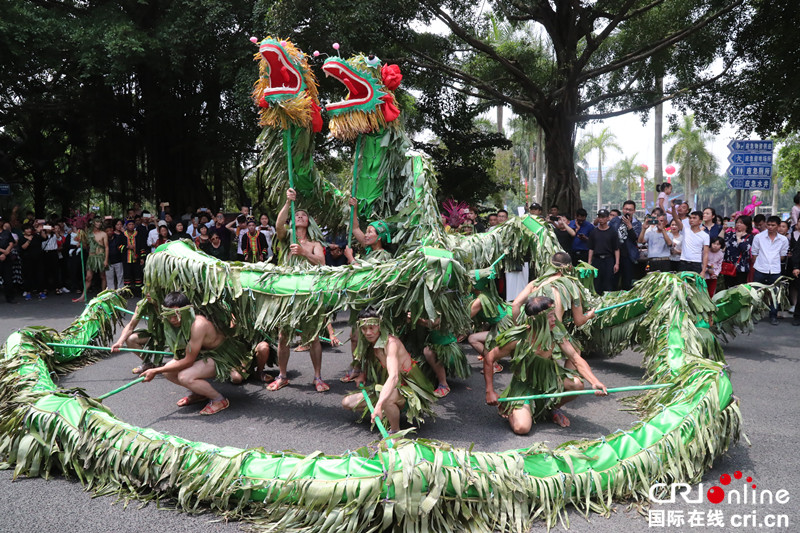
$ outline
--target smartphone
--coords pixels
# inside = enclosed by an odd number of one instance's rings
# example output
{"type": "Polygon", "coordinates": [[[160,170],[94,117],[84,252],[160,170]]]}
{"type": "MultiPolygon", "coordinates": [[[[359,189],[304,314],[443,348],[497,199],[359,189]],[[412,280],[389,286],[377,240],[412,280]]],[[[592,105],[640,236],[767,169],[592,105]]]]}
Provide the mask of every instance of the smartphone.
{"type": "Polygon", "coordinates": [[[113,218],[113,217],[109,215],[105,215],[107,216],[104,216],[104,220],[112,220],[113,218]]]}
{"type": "Polygon", "coordinates": [[[48,225],[43,225],[42,229],[44,230],[48,230],[48,231],[53,229],[52,226],[48,225]]]}
{"type": "Polygon", "coordinates": [[[168,202],[164,202],[163,201],[162,206],[166,207],[170,206],[170,203],[168,202]]]}
{"type": "Polygon", "coordinates": [[[45,222],[45,220],[43,219],[37,219],[35,222],[38,224],[44,224],[45,222]]]}
{"type": "Polygon", "coordinates": [[[552,215],[548,217],[553,222],[558,222],[559,218],[558,216],[554,216],[552,215]]]}

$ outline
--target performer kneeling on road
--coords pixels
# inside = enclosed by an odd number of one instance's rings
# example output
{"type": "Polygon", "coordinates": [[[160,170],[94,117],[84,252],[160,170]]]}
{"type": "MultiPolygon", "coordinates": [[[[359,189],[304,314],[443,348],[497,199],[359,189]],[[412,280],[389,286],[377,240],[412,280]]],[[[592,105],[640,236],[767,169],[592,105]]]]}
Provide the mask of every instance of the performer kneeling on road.
{"type": "MultiPolygon", "coordinates": [[[[298,209],[295,213],[296,242],[289,245],[288,254],[284,253],[279,256],[279,265],[284,266],[298,266],[306,268],[325,264],[324,250],[321,244],[312,237],[309,233],[311,222],[309,215],[306,211],[298,209]]],[[[277,391],[289,384],[287,373],[288,363],[290,354],[289,343],[294,336],[293,331],[288,330],[279,332],[278,347],[278,357],[279,375],[266,388],[270,391],[277,391]]],[[[309,352],[314,370],[314,384],[317,392],[324,392],[329,390],[329,386],[321,379],[322,348],[318,336],[311,338],[309,352]]],[[[296,200],[296,192],[290,188],[286,194],[287,200],[278,215],[276,223],[276,236],[278,240],[291,242],[290,228],[286,228],[290,213],[290,206],[292,201],[296,200]]],[[[307,336],[302,342],[307,342],[307,336]]]]}
{"type": "MultiPolygon", "coordinates": [[[[431,406],[436,399],[433,393],[433,386],[425,376],[399,339],[389,333],[382,324],[380,315],[374,309],[368,308],[358,314],[359,341],[356,354],[362,373],[354,379],[360,386],[367,380],[374,384],[366,389],[374,404],[374,412],[371,417],[373,423],[376,416],[385,416],[388,420],[391,433],[396,432],[400,430],[400,415],[404,412],[409,423],[423,423],[422,414],[434,415],[431,406]]],[[[345,396],[342,401],[342,406],[349,410],[366,409],[363,394],[359,392],[345,396]]]]}
{"type": "MultiPolygon", "coordinates": [[[[227,337],[205,316],[196,314],[187,297],[181,292],[171,292],[165,296],[161,309],[166,345],[175,353],[175,358],[164,365],[147,369],[141,372],[145,382],[150,382],[157,374],[163,374],[169,381],[187,388],[192,393],[176,402],[181,407],[198,403],[208,403],[199,414],[211,415],[229,407],[229,402],[206,380],[229,381],[239,383],[247,377],[247,370],[252,357],[251,352],[245,344],[233,338],[227,337]]],[[[130,348],[143,348],[151,338],[148,332],[132,332],[141,317],[138,312],[123,331],[118,340],[112,347],[112,351],[118,351],[124,342],[130,348]]],[[[155,322],[151,316],[150,322],[155,322]]]]}
{"type": "MultiPolygon", "coordinates": [[[[514,353],[511,363],[513,375],[509,385],[503,392],[500,398],[507,398],[568,391],[581,390],[585,387],[580,378],[587,380],[595,390],[597,395],[607,395],[606,388],[593,374],[588,364],[573,346],[567,337],[562,337],[558,345],[561,352],[567,359],[563,367],[557,363],[558,356],[554,357],[553,350],[555,343],[545,343],[543,337],[549,337],[557,324],[556,308],[558,303],[549,297],[537,296],[525,303],[525,314],[529,317],[526,325],[516,326],[500,334],[497,340],[498,346],[490,351],[484,359],[484,376],[486,387],[486,405],[499,405],[498,397],[494,389],[493,365],[498,359],[514,353]],[[541,311],[550,311],[544,315],[541,311]]],[[[575,398],[570,396],[559,399],[528,401],[504,402],[499,407],[501,415],[506,416],[514,433],[524,435],[530,431],[533,421],[544,417],[549,411],[554,422],[563,427],[569,426],[569,420],[559,408],[575,398]]]]}

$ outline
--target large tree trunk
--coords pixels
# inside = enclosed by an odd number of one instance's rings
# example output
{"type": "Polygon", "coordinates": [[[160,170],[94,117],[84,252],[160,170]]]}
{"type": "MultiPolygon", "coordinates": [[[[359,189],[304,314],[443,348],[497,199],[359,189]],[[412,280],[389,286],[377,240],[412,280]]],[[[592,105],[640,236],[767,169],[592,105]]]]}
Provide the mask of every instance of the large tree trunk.
{"type": "MultiPolygon", "coordinates": [[[[653,173],[655,185],[659,185],[663,180],[663,170],[662,166],[663,156],[663,104],[660,103],[654,107],[654,166],[653,173]]],[[[656,87],[659,97],[663,90],[663,78],[656,79],[656,87]]]]}
{"type": "Polygon", "coordinates": [[[535,200],[540,203],[543,201],[545,160],[545,152],[543,138],[543,130],[541,126],[537,126],[537,141],[536,164],[536,187],[535,200]]]}
{"type": "Polygon", "coordinates": [[[544,187],[543,206],[546,210],[554,206],[558,207],[559,211],[573,217],[576,210],[582,206],[580,195],[580,187],[574,169],[574,146],[575,126],[566,117],[565,113],[553,113],[544,121],[540,121],[546,138],[545,147],[545,152],[548,164],[548,169],[544,187]]]}
{"type": "Polygon", "coordinates": [[[600,151],[598,154],[598,160],[597,183],[597,210],[600,210],[602,207],[602,182],[603,178],[602,167],[602,154],[600,151]]]}

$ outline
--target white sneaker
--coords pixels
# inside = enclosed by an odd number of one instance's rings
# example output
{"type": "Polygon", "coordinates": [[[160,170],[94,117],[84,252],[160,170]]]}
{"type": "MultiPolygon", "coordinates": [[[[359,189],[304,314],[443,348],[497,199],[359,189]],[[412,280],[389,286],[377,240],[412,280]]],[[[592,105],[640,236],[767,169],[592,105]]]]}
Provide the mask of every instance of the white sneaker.
{"type": "Polygon", "coordinates": [[[64,286],[61,290],[61,293],[64,294],[69,294],[70,292],[70,290],[65,287],[64,286]]]}
{"type": "Polygon", "coordinates": [[[795,305],[792,305],[788,310],[789,313],[794,313],[795,311],[795,305]]]}

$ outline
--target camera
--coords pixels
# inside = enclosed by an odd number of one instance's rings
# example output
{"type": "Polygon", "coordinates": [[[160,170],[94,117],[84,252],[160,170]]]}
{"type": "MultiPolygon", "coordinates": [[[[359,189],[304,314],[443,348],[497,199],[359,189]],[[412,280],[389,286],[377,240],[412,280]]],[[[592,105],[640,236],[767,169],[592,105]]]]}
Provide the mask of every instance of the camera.
{"type": "Polygon", "coordinates": [[[552,216],[549,216],[550,221],[554,222],[558,222],[559,221],[559,217],[554,215],[550,215],[552,216]]]}
{"type": "Polygon", "coordinates": [[[246,216],[242,214],[239,214],[236,219],[238,224],[244,224],[246,221],[246,216]]]}
{"type": "Polygon", "coordinates": [[[648,220],[649,224],[654,225],[657,223],[657,217],[653,216],[648,216],[648,220]]]}

